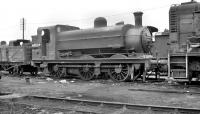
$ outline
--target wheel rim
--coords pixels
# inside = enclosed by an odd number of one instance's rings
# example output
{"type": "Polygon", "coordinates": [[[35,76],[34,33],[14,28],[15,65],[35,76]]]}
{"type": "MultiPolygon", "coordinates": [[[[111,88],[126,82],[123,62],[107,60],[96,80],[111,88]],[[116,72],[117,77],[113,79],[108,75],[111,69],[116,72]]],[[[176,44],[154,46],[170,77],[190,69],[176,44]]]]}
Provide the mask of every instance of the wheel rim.
{"type": "Polygon", "coordinates": [[[110,69],[110,76],[113,81],[121,82],[126,81],[130,78],[129,71],[129,66],[128,65],[124,65],[120,64],[116,66],[115,67],[110,69]]]}
{"type": "Polygon", "coordinates": [[[80,73],[80,78],[83,80],[90,80],[94,78],[95,77],[94,74],[94,68],[91,66],[86,65],[84,66],[79,69],[80,73]]]}

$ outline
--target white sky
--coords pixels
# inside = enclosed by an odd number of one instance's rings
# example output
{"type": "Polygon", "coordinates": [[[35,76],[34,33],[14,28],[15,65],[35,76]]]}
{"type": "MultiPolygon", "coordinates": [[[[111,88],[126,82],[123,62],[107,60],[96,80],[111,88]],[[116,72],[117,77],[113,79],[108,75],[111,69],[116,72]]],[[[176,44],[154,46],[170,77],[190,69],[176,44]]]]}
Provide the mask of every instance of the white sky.
{"type": "MultiPolygon", "coordinates": [[[[107,21],[108,21],[108,25],[112,25],[120,21],[124,21],[125,23],[134,24],[134,17],[132,12],[139,11],[143,11],[143,25],[149,25],[157,27],[161,31],[168,27],[168,15],[169,9],[172,4],[179,4],[183,2],[188,2],[191,0],[2,0],[0,3],[0,16],[1,14],[0,23],[0,41],[4,40],[8,41],[22,38],[22,32],[20,29],[20,20],[23,16],[26,20],[26,24],[25,39],[31,39],[31,35],[35,34],[38,27],[49,25],[61,24],[65,24],[77,26],[83,28],[93,27],[93,20],[97,17],[101,16],[106,17],[107,21]]],[[[199,2],[200,0],[195,0],[199,2]]]]}

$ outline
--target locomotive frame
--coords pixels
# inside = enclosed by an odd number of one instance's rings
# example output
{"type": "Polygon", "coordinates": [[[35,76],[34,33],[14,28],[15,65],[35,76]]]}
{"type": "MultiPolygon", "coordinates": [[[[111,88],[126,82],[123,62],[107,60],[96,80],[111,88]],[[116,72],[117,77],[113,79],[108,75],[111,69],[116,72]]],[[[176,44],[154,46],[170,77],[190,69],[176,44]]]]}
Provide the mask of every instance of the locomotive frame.
{"type": "Polygon", "coordinates": [[[115,81],[124,81],[133,80],[133,81],[140,77],[141,78],[145,81],[146,73],[149,66],[150,59],[148,58],[122,58],[121,58],[119,54],[119,58],[102,58],[94,59],[96,58],[90,59],[82,59],[76,60],[78,59],[64,60],[44,60],[42,61],[38,60],[34,60],[35,63],[41,66],[46,66],[44,67],[45,69],[43,70],[49,71],[52,75],[56,75],[58,77],[66,76],[67,75],[74,71],[69,71],[72,70],[76,70],[80,71],[80,72],[79,76],[84,80],[90,80],[98,77],[95,77],[103,73],[105,75],[110,75],[111,79],[115,81]],[[136,65],[141,65],[140,71],[140,72],[135,72],[133,71],[137,69],[134,67],[139,67],[136,65]],[[142,74],[142,78],[141,76],[142,74]]]}

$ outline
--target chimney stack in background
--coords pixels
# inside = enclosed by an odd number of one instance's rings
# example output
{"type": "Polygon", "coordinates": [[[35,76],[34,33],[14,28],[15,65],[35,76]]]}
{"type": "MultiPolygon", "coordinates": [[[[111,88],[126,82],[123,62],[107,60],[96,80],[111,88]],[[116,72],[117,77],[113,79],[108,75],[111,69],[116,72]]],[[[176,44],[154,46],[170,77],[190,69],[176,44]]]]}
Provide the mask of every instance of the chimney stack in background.
{"type": "Polygon", "coordinates": [[[134,12],[135,20],[135,26],[137,27],[141,27],[142,25],[142,18],[143,12],[139,11],[140,12],[134,12]]]}

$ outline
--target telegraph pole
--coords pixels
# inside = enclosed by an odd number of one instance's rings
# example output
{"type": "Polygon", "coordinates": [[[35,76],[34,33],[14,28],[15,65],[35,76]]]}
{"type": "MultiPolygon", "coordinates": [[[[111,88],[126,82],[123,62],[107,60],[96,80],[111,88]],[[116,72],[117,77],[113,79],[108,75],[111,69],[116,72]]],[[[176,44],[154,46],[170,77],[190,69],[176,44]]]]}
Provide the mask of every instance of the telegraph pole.
{"type": "Polygon", "coordinates": [[[22,17],[21,22],[20,26],[21,24],[22,34],[22,38],[24,41],[25,28],[25,19],[23,18],[22,17]]]}
{"type": "Polygon", "coordinates": [[[23,30],[22,34],[23,34],[22,36],[24,41],[24,19],[23,17],[22,20],[22,32],[23,30]]]}

